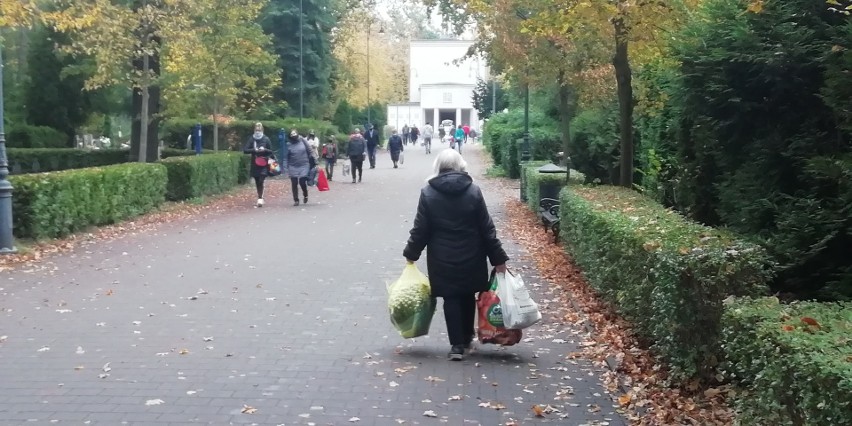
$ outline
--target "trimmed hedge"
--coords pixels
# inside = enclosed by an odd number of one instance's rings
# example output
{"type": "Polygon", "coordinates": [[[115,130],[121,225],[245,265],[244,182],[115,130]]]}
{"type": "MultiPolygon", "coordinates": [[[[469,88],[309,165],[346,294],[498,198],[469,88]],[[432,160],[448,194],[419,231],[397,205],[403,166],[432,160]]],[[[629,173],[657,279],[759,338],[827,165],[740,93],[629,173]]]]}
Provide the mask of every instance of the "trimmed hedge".
{"type": "Polygon", "coordinates": [[[7,148],[69,148],[69,136],[65,133],[59,130],[49,127],[43,126],[21,125],[16,125],[11,127],[6,137],[6,142],[7,148]]]}
{"type": "Polygon", "coordinates": [[[722,340],[727,358],[726,369],[742,388],[735,397],[740,424],[807,425],[833,425],[848,424],[852,419],[852,328],[852,304],[801,302],[785,305],[780,304],[776,297],[755,299],[738,299],[726,307],[722,322],[722,340]]]}
{"type": "MultiPolygon", "coordinates": [[[[547,161],[532,161],[526,163],[521,166],[524,177],[524,183],[526,187],[527,203],[530,208],[534,211],[538,211],[540,198],[539,189],[540,183],[544,181],[552,182],[558,185],[560,189],[566,185],[565,174],[543,174],[536,171],[541,167],[551,162],[547,161]]],[[[569,179],[569,184],[574,185],[582,185],[586,177],[576,170],[570,170],[569,179]]]]}
{"type": "Polygon", "coordinates": [[[104,166],[125,163],[129,161],[129,151],[117,149],[95,150],[85,150],[70,148],[8,148],[7,152],[10,174],[40,173],[44,172],[104,166]]]}
{"type": "Polygon", "coordinates": [[[166,193],[167,199],[174,201],[184,200],[223,192],[241,183],[241,176],[247,176],[246,169],[248,162],[243,154],[231,153],[218,153],[195,156],[188,156],[172,157],[159,162],[167,168],[168,177],[166,193]]]}
{"type": "Polygon", "coordinates": [[[620,187],[566,187],[561,194],[561,235],[568,251],[583,271],[589,283],[626,318],[634,324],[639,335],[651,341],[653,347],[671,367],[671,377],[675,382],[684,383],[689,380],[710,381],[716,380],[717,367],[722,357],[719,334],[723,300],[729,296],[758,296],[768,293],[767,282],[771,277],[770,262],[764,250],[758,246],[735,239],[731,234],[691,222],[638,193],[620,187]]]}
{"type": "MultiPolygon", "coordinates": [[[[195,124],[202,124],[202,143],[204,149],[213,149],[213,120],[197,120],[181,118],[175,118],[165,122],[161,131],[161,137],[164,141],[166,146],[173,148],[185,149],[187,137],[195,124]]],[[[334,124],[324,121],[309,119],[304,119],[300,122],[298,118],[288,118],[281,120],[271,121],[261,120],[266,134],[270,139],[276,152],[279,148],[278,139],[278,130],[283,129],[287,130],[296,129],[302,134],[306,134],[311,129],[315,130],[317,135],[322,138],[332,135],[337,135],[340,131],[334,124]]],[[[219,125],[219,150],[241,151],[243,146],[253,132],[255,121],[247,120],[233,120],[228,125],[219,125]]]]}
{"type": "Polygon", "coordinates": [[[153,210],[164,201],[166,182],[166,168],[160,165],[135,163],[9,177],[14,189],[13,205],[14,231],[16,237],[39,239],[61,237],[93,225],[109,224],[153,210]]]}

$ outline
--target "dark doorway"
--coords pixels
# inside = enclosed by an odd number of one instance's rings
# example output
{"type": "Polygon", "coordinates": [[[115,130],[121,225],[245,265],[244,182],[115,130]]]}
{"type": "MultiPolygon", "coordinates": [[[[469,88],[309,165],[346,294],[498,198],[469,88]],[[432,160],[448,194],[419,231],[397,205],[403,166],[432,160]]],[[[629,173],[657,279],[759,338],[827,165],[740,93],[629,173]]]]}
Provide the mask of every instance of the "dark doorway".
{"type": "Polygon", "coordinates": [[[453,121],[454,126],[458,124],[456,123],[455,122],[456,117],[455,114],[455,110],[439,110],[439,124],[445,120],[448,120],[453,121]]]}

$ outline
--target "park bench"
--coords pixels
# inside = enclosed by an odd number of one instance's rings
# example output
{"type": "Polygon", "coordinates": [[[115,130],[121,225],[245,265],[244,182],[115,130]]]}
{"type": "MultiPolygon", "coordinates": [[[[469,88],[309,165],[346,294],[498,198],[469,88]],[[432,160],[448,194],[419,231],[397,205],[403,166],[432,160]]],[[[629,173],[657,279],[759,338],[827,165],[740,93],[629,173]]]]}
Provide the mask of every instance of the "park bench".
{"type": "Polygon", "coordinates": [[[549,228],[554,235],[554,242],[557,243],[558,241],[560,226],[559,228],[560,221],[559,212],[560,204],[558,200],[550,198],[543,198],[540,202],[539,213],[546,232],[549,228]]]}

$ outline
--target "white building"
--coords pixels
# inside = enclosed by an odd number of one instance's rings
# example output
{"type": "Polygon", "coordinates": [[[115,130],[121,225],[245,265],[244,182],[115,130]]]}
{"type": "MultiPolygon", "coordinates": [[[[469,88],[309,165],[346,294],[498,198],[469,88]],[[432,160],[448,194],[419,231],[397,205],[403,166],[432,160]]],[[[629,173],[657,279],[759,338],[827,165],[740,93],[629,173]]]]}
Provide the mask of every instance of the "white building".
{"type": "Polygon", "coordinates": [[[410,45],[409,94],[409,103],[388,104],[388,125],[397,129],[414,124],[421,128],[427,123],[431,123],[437,132],[437,125],[446,120],[452,120],[454,125],[466,124],[474,128],[481,128],[478,113],[473,107],[472,96],[478,79],[488,79],[488,69],[484,59],[477,56],[460,61],[466,54],[474,42],[470,40],[411,40],[410,45]]]}

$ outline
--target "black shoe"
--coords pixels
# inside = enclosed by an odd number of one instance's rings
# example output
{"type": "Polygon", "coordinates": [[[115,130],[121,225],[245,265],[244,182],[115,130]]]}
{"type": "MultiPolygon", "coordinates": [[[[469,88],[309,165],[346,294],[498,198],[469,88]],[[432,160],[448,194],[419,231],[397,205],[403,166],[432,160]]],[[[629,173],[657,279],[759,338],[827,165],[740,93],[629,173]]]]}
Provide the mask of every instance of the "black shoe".
{"type": "Polygon", "coordinates": [[[395,164],[394,167],[395,169],[399,167],[395,164]]]}
{"type": "Polygon", "coordinates": [[[359,184],[361,182],[362,180],[362,179],[360,176],[358,179],[359,184]]]}
{"type": "Polygon", "coordinates": [[[308,202],[308,197],[304,197],[303,202],[305,204],[309,203],[308,202]]]}
{"type": "Polygon", "coordinates": [[[354,177],[352,180],[353,185],[355,182],[356,184],[356,180],[354,177]]]}
{"type": "Polygon", "coordinates": [[[294,206],[299,206],[300,204],[301,203],[297,200],[294,201],[294,206]]]}
{"type": "Polygon", "coordinates": [[[465,350],[469,351],[471,350],[473,346],[472,346],[474,338],[473,336],[469,336],[471,337],[467,338],[466,343],[463,345],[465,350]]]}
{"type": "Polygon", "coordinates": [[[448,355],[450,360],[455,361],[462,361],[464,356],[464,345],[453,345],[448,355]]]}

